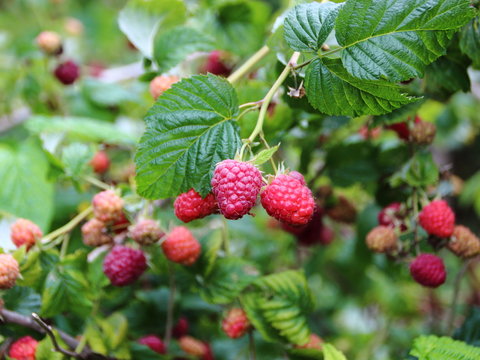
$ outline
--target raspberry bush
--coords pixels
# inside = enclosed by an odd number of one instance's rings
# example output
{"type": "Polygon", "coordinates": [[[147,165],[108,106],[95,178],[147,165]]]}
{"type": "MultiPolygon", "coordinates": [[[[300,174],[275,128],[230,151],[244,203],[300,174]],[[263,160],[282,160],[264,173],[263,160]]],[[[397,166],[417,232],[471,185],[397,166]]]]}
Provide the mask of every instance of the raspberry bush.
{"type": "Polygon", "coordinates": [[[304,0],[166,0],[82,1],[46,0],[42,1],[7,1],[0,4],[0,139],[0,319],[0,359],[59,360],[65,359],[102,360],[202,359],[207,360],[480,359],[480,276],[479,257],[480,174],[479,145],[480,24],[478,0],[304,0]]]}

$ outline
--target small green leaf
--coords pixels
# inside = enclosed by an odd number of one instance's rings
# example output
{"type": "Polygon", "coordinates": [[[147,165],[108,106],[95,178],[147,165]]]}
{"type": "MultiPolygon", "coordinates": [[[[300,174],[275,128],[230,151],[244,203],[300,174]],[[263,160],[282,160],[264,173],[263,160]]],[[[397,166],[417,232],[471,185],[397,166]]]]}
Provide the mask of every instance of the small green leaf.
{"type": "Polygon", "coordinates": [[[187,55],[191,54],[197,51],[210,51],[215,49],[213,40],[195,29],[183,26],[179,26],[169,30],[159,35],[155,41],[154,54],[154,59],[158,66],[158,70],[160,73],[165,72],[185,59],[187,55]]]}
{"type": "Polygon", "coordinates": [[[361,116],[359,115],[381,115],[389,112],[406,104],[416,101],[416,99],[400,93],[401,88],[397,85],[381,80],[361,80],[350,75],[342,65],[339,59],[315,59],[306,69],[305,85],[307,97],[311,105],[325,114],[334,115],[361,116]]]}
{"type": "Polygon", "coordinates": [[[80,176],[86,172],[88,168],[88,165],[92,158],[94,154],[93,149],[89,146],[85,144],[79,143],[73,143],[63,148],[62,155],[62,161],[64,165],[64,170],[67,176],[76,178],[80,176]]]}
{"type": "Polygon", "coordinates": [[[312,3],[298,5],[291,10],[285,19],[284,26],[285,38],[290,47],[296,51],[313,52],[317,52],[325,41],[334,28],[335,20],[341,5],[329,2],[321,3],[314,2],[312,3]]]}
{"type": "Polygon", "coordinates": [[[417,152],[412,159],[405,164],[400,171],[392,175],[390,182],[395,187],[403,183],[407,184],[414,187],[426,186],[434,184],[438,181],[439,171],[437,166],[433,159],[431,152],[417,152]]]}
{"type": "Polygon", "coordinates": [[[234,120],[238,113],[238,105],[235,91],[226,79],[209,74],[210,75],[197,75],[177,83],[164,93],[150,110],[146,118],[147,128],[139,144],[136,156],[138,193],[147,198],[165,198],[174,196],[193,188],[204,197],[211,189],[210,181],[215,165],[224,159],[233,158],[241,143],[238,133],[238,127],[234,120]]]}
{"type": "Polygon", "coordinates": [[[140,97],[116,83],[107,83],[92,78],[88,78],[82,81],[82,92],[84,96],[97,105],[105,107],[117,106],[126,102],[139,101],[140,97]]]}
{"type": "Polygon", "coordinates": [[[15,286],[4,294],[3,298],[6,308],[13,311],[17,312],[26,316],[30,316],[34,312],[38,312],[40,308],[42,301],[41,297],[30,287],[19,286],[15,286]]]}
{"type": "Polygon", "coordinates": [[[461,341],[457,341],[447,337],[439,337],[431,335],[429,336],[421,336],[415,339],[412,350],[410,351],[410,355],[416,356],[420,360],[443,360],[447,359],[472,360],[480,358],[480,348],[468,345],[461,341]]]}
{"type": "Polygon", "coordinates": [[[42,269],[39,257],[41,251],[31,249],[26,257],[19,261],[21,278],[17,279],[17,284],[21,286],[34,286],[39,285],[39,281],[42,277],[44,275],[42,269]]]}
{"type": "Polygon", "coordinates": [[[327,343],[328,344],[322,344],[322,348],[324,356],[324,360],[347,360],[344,354],[338,350],[332,345],[327,343]]]}
{"type": "Polygon", "coordinates": [[[100,328],[96,325],[94,320],[91,318],[87,320],[87,325],[84,334],[86,338],[87,343],[92,350],[100,354],[104,355],[108,355],[108,349],[104,339],[104,335],[100,328]]]}
{"type": "Polygon", "coordinates": [[[121,30],[135,46],[138,49],[142,52],[145,57],[151,58],[153,54],[153,43],[155,35],[159,30],[163,31],[173,26],[178,25],[184,22],[186,15],[186,8],[184,2],[180,0],[129,0],[125,7],[119,13],[118,23],[121,30]]]}
{"type": "Polygon", "coordinates": [[[258,166],[263,164],[271,159],[278,149],[279,145],[263,150],[258,153],[254,158],[250,160],[251,163],[258,166]]]}
{"type": "Polygon", "coordinates": [[[461,30],[460,35],[460,41],[459,43],[461,51],[465,54],[471,59],[475,67],[480,67],[480,18],[477,16],[461,30]]]}
{"type": "MultiPolygon", "coordinates": [[[[49,336],[46,336],[44,339],[39,342],[35,352],[35,360],[60,360],[64,359],[64,356],[60,353],[55,351],[54,348],[53,344],[49,336]]],[[[63,346],[63,342],[59,341],[58,335],[56,339],[60,342],[61,346],[63,346]]]]}

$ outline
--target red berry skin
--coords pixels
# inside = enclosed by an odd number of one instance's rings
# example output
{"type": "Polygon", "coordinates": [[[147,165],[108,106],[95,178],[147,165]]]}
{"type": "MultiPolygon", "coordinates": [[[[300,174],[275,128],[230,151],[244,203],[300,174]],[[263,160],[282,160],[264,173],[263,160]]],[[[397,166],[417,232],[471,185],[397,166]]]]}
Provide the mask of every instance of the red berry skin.
{"type": "Polygon", "coordinates": [[[178,339],[188,334],[189,327],[189,323],[188,321],[185,317],[181,317],[173,328],[172,331],[172,336],[177,339],[178,339]]]}
{"type": "Polygon", "coordinates": [[[126,246],[116,245],[104,259],[103,270],[106,275],[114,286],[124,286],[134,283],[143,273],[147,267],[146,259],[144,253],[140,250],[136,250],[126,246]]]}
{"type": "Polygon", "coordinates": [[[437,200],[432,202],[423,208],[419,215],[419,222],[428,234],[444,238],[449,237],[453,234],[455,223],[455,214],[445,200],[437,200]]]}
{"type": "Polygon", "coordinates": [[[446,272],[445,267],[443,261],[440,257],[430,254],[422,254],[417,256],[410,265],[410,271],[411,275],[415,281],[422,285],[426,287],[435,288],[441,285],[445,282],[446,278],[446,272]]]}
{"type": "Polygon", "coordinates": [[[250,328],[250,323],[244,310],[240,308],[232,308],[226,315],[222,322],[222,328],[228,337],[235,339],[243,336],[250,328]]]}
{"type": "Polygon", "coordinates": [[[43,235],[42,231],[36,224],[29,220],[20,218],[14,222],[11,226],[11,241],[18,247],[20,247],[25,244],[28,251],[43,235]]]}
{"type": "Polygon", "coordinates": [[[213,194],[212,193],[208,194],[204,199],[194,189],[190,189],[188,192],[180,194],[176,199],[174,203],[175,214],[177,218],[186,223],[196,219],[200,219],[212,214],[218,212],[218,208],[217,203],[213,194]]]}
{"type": "Polygon", "coordinates": [[[90,164],[94,172],[98,174],[102,174],[108,171],[108,170],[110,166],[110,160],[106,152],[102,151],[98,151],[94,156],[91,161],[90,164]]]}
{"type": "Polygon", "coordinates": [[[378,221],[379,225],[395,228],[398,225],[401,231],[405,231],[407,228],[404,222],[405,214],[403,213],[402,204],[398,202],[395,202],[390,204],[381,210],[378,215],[378,221]]]}
{"type": "Polygon", "coordinates": [[[71,85],[77,80],[80,75],[80,70],[77,64],[70,60],[58,65],[54,71],[55,76],[62,84],[67,85],[71,85]]]}
{"type": "Polygon", "coordinates": [[[216,75],[228,77],[231,73],[232,69],[225,64],[221,59],[222,55],[221,51],[216,50],[211,52],[207,60],[204,70],[206,72],[216,75]]]}
{"type": "Polygon", "coordinates": [[[212,188],[220,210],[225,218],[233,220],[240,219],[250,211],[255,204],[262,185],[262,177],[260,171],[253,165],[249,163],[232,160],[225,160],[217,164],[211,182],[212,188]]]}
{"type": "Polygon", "coordinates": [[[290,176],[281,174],[277,176],[261,193],[261,203],[269,215],[284,223],[299,226],[307,224],[312,218],[315,207],[315,204],[311,190],[305,186],[298,180],[290,176]]]}
{"type": "Polygon", "coordinates": [[[305,179],[303,175],[299,172],[295,171],[292,171],[288,173],[288,176],[292,177],[300,181],[302,185],[306,185],[305,179]]]}
{"type": "Polygon", "coordinates": [[[182,264],[183,265],[189,266],[195,263],[199,256],[201,251],[201,246],[199,242],[187,228],[182,226],[178,226],[173,229],[162,244],[162,248],[165,255],[170,261],[182,264]]]}
{"type": "Polygon", "coordinates": [[[18,360],[35,360],[35,355],[36,349],[38,345],[38,341],[33,338],[29,336],[26,336],[19,339],[13,343],[10,347],[8,354],[10,358],[18,360]]]}
{"type": "Polygon", "coordinates": [[[138,340],[138,343],[148,346],[151,350],[159,354],[166,354],[166,349],[165,345],[161,339],[158,336],[154,335],[148,335],[143,337],[138,340]]]}

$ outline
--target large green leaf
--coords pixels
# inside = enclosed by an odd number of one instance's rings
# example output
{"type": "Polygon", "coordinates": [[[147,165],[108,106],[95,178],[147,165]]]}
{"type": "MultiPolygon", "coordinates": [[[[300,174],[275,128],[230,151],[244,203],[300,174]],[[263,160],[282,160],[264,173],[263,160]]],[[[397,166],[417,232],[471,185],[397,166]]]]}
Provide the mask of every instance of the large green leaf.
{"type": "Polygon", "coordinates": [[[151,58],[153,54],[153,48],[154,38],[159,29],[163,31],[173,26],[181,24],[184,22],[186,15],[186,8],[184,2],[180,0],[130,0],[123,9],[119,13],[118,23],[121,30],[128,38],[142,53],[146,57],[151,58]]]}
{"type": "Polygon", "coordinates": [[[284,32],[285,38],[290,47],[296,51],[313,52],[317,52],[333,29],[336,17],[341,5],[329,2],[321,4],[314,2],[312,3],[299,5],[292,9],[287,16],[284,23],[284,32]]]}
{"type": "Polygon", "coordinates": [[[345,115],[349,116],[372,115],[381,115],[389,112],[406,104],[416,101],[416,99],[402,94],[398,85],[382,80],[361,80],[349,74],[342,65],[339,59],[324,59],[315,59],[308,67],[306,71],[305,86],[308,99],[311,105],[322,112],[331,115],[345,115]]]}
{"type": "Polygon", "coordinates": [[[203,195],[209,193],[211,176],[216,163],[234,156],[241,143],[238,133],[238,127],[233,119],[238,115],[237,97],[233,88],[225,79],[210,74],[194,76],[175,84],[161,96],[146,116],[147,128],[139,144],[136,156],[138,193],[146,198],[168,198],[193,188],[203,195]]]}
{"type": "Polygon", "coordinates": [[[476,17],[468,24],[464,27],[460,33],[460,40],[459,44],[462,51],[464,53],[472,60],[475,67],[480,67],[480,18],[476,17]]]}
{"type": "Polygon", "coordinates": [[[343,49],[342,56],[342,61],[349,73],[358,78],[371,80],[385,78],[392,82],[405,80],[423,75],[424,67],[445,53],[445,49],[453,33],[471,19],[473,15],[469,0],[348,0],[339,12],[335,28],[337,41],[343,49]]]}
{"type": "Polygon", "coordinates": [[[179,26],[163,33],[156,38],[154,49],[154,59],[157,64],[159,72],[165,72],[179,63],[188,55],[198,51],[209,51],[215,49],[213,40],[195,29],[183,26],[179,26]]]}
{"type": "Polygon", "coordinates": [[[39,134],[49,133],[60,134],[65,134],[72,139],[76,139],[84,141],[106,142],[113,144],[133,144],[137,139],[133,136],[118,129],[112,124],[104,121],[87,118],[77,117],[73,117],[45,116],[37,115],[32,117],[26,122],[26,127],[32,132],[39,134]]]}
{"type": "Polygon", "coordinates": [[[0,188],[0,209],[13,215],[29,219],[36,223],[44,230],[48,228],[53,212],[53,184],[48,181],[47,178],[49,167],[48,161],[38,142],[31,138],[30,140],[16,144],[11,145],[4,143],[0,143],[0,182],[2,185],[0,188]]]}
{"type": "Polygon", "coordinates": [[[457,341],[447,337],[439,337],[431,335],[429,336],[421,336],[415,339],[410,355],[416,356],[420,360],[443,360],[447,359],[456,360],[469,360],[480,359],[480,348],[468,345],[461,341],[457,341]]]}

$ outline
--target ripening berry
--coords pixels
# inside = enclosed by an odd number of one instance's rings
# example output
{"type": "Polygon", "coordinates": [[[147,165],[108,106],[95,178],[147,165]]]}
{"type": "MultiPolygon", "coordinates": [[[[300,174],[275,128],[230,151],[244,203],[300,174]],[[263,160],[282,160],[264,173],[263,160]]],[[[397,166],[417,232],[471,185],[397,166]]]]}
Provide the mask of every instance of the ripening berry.
{"type": "Polygon", "coordinates": [[[134,283],[143,273],[147,267],[146,259],[144,253],[140,250],[136,250],[126,246],[116,245],[107,255],[104,260],[103,267],[104,272],[114,286],[124,286],[134,283]]]}
{"type": "Polygon", "coordinates": [[[398,227],[402,231],[406,231],[407,227],[405,223],[406,212],[402,204],[398,202],[395,202],[390,204],[381,210],[378,215],[378,221],[379,225],[385,226],[393,228],[398,227]]]}
{"type": "Polygon", "coordinates": [[[410,271],[411,275],[416,282],[426,287],[436,288],[444,283],[446,279],[446,270],[442,259],[439,257],[432,254],[421,254],[414,259],[410,265],[410,271]]]}
{"type": "Polygon", "coordinates": [[[62,52],[62,41],[60,36],[58,33],[51,31],[43,31],[36,37],[36,42],[38,46],[45,54],[52,55],[60,55],[62,52]]]}
{"type": "Polygon", "coordinates": [[[16,259],[12,255],[8,254],[0,254],[0,289],[4,289],[3,290],[12,288],[14,286],[19,275],[19,265],[16,259]]]}
{"type": "Polygon", "coordinates": [[[190,189],[188,192],[180,194],[175,200],[174,204],[175,214],[177,218],[186,223],[196,219],[200,219],[212,214],[218,212],[218,208],[217,203],[213,194],[209,193],[204,199],[194,189],[190,189]]]}
{"type": "Polygon", "coordinates": [[[58,65],[54,71],[55,76],[62,84],[66,85],[70,85],[74,83],[78,79],[80,75],[80,70],[78,65],[70,60],[65,62],[58,65]]]}
{"type": "Polygon", "coordinates": [[[205,343],[190,336],[184,336],[179,339],[179,344],[182,350],[186,353],[190,355],[202,357],[208,352],[207,346],[205,343]]]}
{"type": "Polygon", "coordinates": [[[109,169],[110,165],[110,160],[106,152],[102,151],[98,151],[94,156],[90,162],[90,164],[94,172],[98,174],[102,174],[106,172],[109,169]]]}
{"type": "MultiPolygon", "coordinates": [[[[411,135],[410,126],[410,118],[408,118],[407,121],[396,123],[386,126],[387,129],[392,130],[397,133],[398,137],[403,140],[407,141],[409,140],[411,135]]],[[[417,115],[414,120],[415,124],[420,122],[421,120],[417,115]]]]}
{"type": "Polygon", "coordinates": [[[172,336],[177,339],[187,335],[189,328],[189,323],[186,317],[181,317],[173,328],[172,331],[172,336]]]}
{"type": "Polygon", "coordinates": [[[122,211],[124,203],[123,199],[119,196],[112,190],[106,190],[96,194],[93,198],[92,203],[94,214],[96,218],[106,223],[113,222],[121,218],[122,216],[122,211]]]}
{"type": "Polygon", "coordinates": [[[421,145],[428,145],[432,143],[435,137],[436,133],[436,127],[434,123],[423,121],[419,121],[421,122],[416,123],[410,133],[411,141],[421,145]]]}
{"type": "Polygon", "coordinates": [[[366,243],[369,249],[375,252],[381,253],[393,251],[397,248],[397,237],[393,229],[389,227],[385,226],[377,226],[371,230],[368,234],[366,238],[366,243]]]}
{"type": "Polygon", "coordinates": [[[31,248],[43,235],[41,229],[34,223],[27,219],[20,218],[15,221],[11,226],[11,240],[17,247],[21,247],[22,245],[26,245],[27,250],[31,248]]]}
{"type": "Polygon", "coordinates": [[[211,73],[215,75],[228,77],[231,74],[232,68],[225,63],[225,54],[218,50],[216,50],[211,52],[207,59],[207,61],[204,68],[204,72],[211,73]]]}
{"type": "Polygon", "coordinates": [[[140,221],[131,227],[130,231],[130,235],[134,241],[142,245],[149,245],[153,244],[166,234],[161,230],[159,225],[155,220],[149,219],[145,219],[140,221]]]}
{"type": "Polygon", "coordinates": [[[36,359],[35,355],[38,344],[38,341],[33,338],[29,336],[24,337],[20,338],[11,345],[9,351],[8,356],[13,359],[18,360],[34,360],[36,359]]]}
{"type": "Polygon", "coordinates": [[[322,346],[323,342],[322,338],[315,334],[311,334],[308,342],[304,345],[297,345],[296,348],[305,349],[311,349],[322,350],[322,346]]]}
{"type": "Polygon", "coordinates": [[[159,354],[166,354],[166,349],[165,345],[162,340],[158,336],[154,335],[146,335],[138,340],[138,343],[148,346],[151,350],[159,354]]]}
{"type": "Polygon", "coordinates": [[[172,75],[170,76],[164,75],[160,75],[162,76],[158,76],[151,80],[150,85],[150,92],[153,98],[156,100],[167,90],[175,83],[179,81],[180,79],[176,76],[172,75]]]}
{"type": "Polygon", "coordinates": [[[64,27],[66,32],[70,35],[73,36],[78,36],[82,35],[84,31],[84,27],[83,23],[79,20],[75,18],[71,17],[68,17],[65,21],[64,27]]]}
{"type": "Polygon", "coordinates": [[[262,177],[260,172],[254,165],[247,162],[242,162],[234,160],[225,160],[217,164],[211,182],[212,188],[220,210],[225,218],[234,220],[239,219],[250,212],[250,211],[255,204],[262,185],[262,177]]]}
{"type": "Polygon", "coordinates": [[[251,326],[247,316],[244,310],[240,308],[233,308],[228,311],[222,322],[222,328],[228,337],[235,339],[243,336],[247,332],[248,332],[251,326]]]}
{"type": "Polygon", "coordinates": [[[428,234],[440,237],[450,237],[453,233],[455,222],[455,214],[445,200],[435,200],[423,208],[419,215],[419,222],[428,234]]]}
{"type": "Polygon", "coordinates": [[[107,244],[113,243],[113,237],[109,234],[106,224],[96,218],[92,218],[83,225],[81,229],[82,233],[82,238],[85,245],[90,246],[96,247],[101,246],[107,244]]]}
{"type": "Polygon", "coordinates": [[[170,261],[189,266],[196,262],[201,252],[201,246],[199,242],[187,228],[183,226],[177,226],[168,235],[166,239],[161,245],[165,255],[170,261]]]}
{"type": "Polygon", "coordinates": [[[458,256],[464,258],[469,258],[478,255],[480,252],[480,239],[466,227],[461,225],[459,225],[454,227],[454,230],[451,238],[447,245],[448,249],[458,256]]]}
{"type": "Polygon", "coordinates": [[[356,219],[357,213],[355,206],[344,196],[341,195],[337,197],[336,202],[333,206],[325,209],[326,214],[332,219],[338,222],[349,224],[354,223],[356,219]]]}

